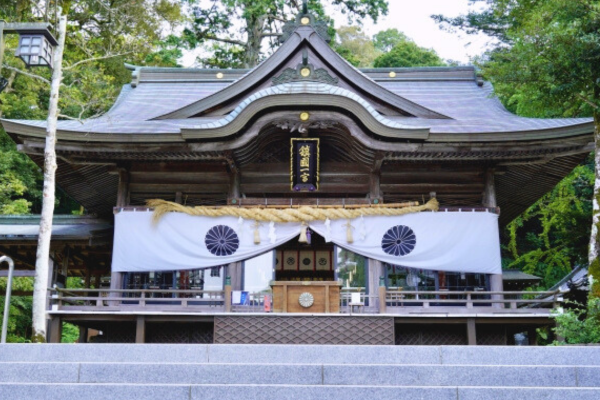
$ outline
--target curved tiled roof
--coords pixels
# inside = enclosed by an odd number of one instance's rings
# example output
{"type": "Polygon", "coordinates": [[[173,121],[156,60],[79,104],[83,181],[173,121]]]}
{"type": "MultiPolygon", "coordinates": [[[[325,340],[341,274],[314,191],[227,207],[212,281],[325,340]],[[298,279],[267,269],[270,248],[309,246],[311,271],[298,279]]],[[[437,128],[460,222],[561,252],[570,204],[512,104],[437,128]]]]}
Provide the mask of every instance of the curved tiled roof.
{"type": "MultiPolygon", "coordinates": [[[[219,80],[195,82],[177,79],[182,72],[173,70],[159,81],[142,81],[134,88],[129,85],[124,87],[114,106],[103,117],[82,121],[58,121],[59,132],[76,132],[87,135],[92,133],[118,135],[138,134],[145,135],[179,135],[184,130],[212,129],[226,125],[235,119],[250,104],[260,98],[285,94],[329,95],[353,100],[377,121],[390,128],[399,130],[398,137],[402,137],[402,130],[428,129],[434,135],[444,135],[444,141],[453,141],[451,134],[461,141],[468,140],[464,135],[518,133],[518,137],[510,140],[528,140],[527,132],[532,134],[531,139],[537,139],[536,132],[544,131],[544,138],[553,137],[553,130],[562,130],[567,137],[593,132],[593,121],[589,118],[553,119],[525,118],[519,117],[507,111],[493,94],[493,87],[487,82],[480,86],[475,79],[444,79],[456,74],[456,70],[470,69],[474,75],[474,68],[457,67],[459,68],[441,68],[436,72],[429,68],[410,68],[412,80],[398,79],[375,79],[378,84],[396,94],[441,114],[447,115],[450,119],[404,117],[400,116],[385,116],[379,113],[368,100],[346,89],[315,82],[278,85],[258,90],[241,101],[229,115],[182,119],[154,119],[164,114],[181,108],[203,99],[232,84],[232,80],[219,80]]],[[[38,136],[42,135],[45,128],[46,121],[17,120],[5,121],[11,124],[38,129],[38,136]]],[[[483,139],[494,141],[496,135],[483,139]]],[[[376,75],[378,70],[370,70],[372,75],[376,75]]],[[[394,69],[400,73],[403,69],[394,69]]]]}

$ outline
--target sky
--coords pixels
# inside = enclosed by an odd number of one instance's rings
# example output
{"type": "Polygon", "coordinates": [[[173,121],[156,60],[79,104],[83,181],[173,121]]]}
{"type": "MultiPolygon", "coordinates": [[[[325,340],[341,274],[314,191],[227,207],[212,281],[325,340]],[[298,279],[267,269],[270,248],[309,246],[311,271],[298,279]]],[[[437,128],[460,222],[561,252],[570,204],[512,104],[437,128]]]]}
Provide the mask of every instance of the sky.
{"type": "MultiPolygon", "coordinates": [[[[375,24],[368,18],[363,21],[363,30],[367,35],[372,36],[378,32],[391,28],[395,28],[404,33],[421,47],[433,48],[442,59],[459,61],[463,64],[469,64],[472,57],[479,55],[484,51],[488,38],[481,36],[467,35],[461,32],[450,33],[441,29],[430,16],[435,13],[450,17],[466,14],[469,10],[475,7],[469,5],[470,0],[388,0],[389,6],[389,13],[375,24]]],[[[333,7],[331,6],[326,9],[334,19],[337,27],[348,24],[347,18],[333,7]]],[[[186,67],[194,66],[195,54],[199,54],[201,50],[197,49],[191,52],[186,52],[181,62],[186,67]]]]}
{"type": "MultiPolygon", "coordinates": [[[[471,57],[479,55],[484,51],[486,43],[489,39],[484,36],[467,35],[461,32],[451,33],[441,30],[434,20],[429,17],[433,14],[441,14],[448,17],[452,17],[467,13],[471,9],[477,10],[479,6],[470,8],[468,0],[389,0],[389,14],[378,21],[375,26],[369,18],[363,22],[363,31],[371,36],[380,31],[391,28],[395,28],[404,33],[421,47],[433,48],[442,59],[450,59],[468,64],[471,57]]],[[[336,23],[336,27],[347,24],[347,20],[342,14],[334,11],[332,15],[336,23]]]]}

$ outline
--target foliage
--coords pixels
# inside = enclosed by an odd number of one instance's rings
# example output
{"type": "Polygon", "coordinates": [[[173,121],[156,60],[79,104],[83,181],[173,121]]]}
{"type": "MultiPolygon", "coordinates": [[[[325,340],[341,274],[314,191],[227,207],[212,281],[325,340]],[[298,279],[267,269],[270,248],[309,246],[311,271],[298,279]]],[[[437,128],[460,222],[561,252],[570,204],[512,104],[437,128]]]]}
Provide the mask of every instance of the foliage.
{"type": "MultiPolygon", "coordinates": [[[[264,50],[272,51],[278,44],[277,39],[281,34],[282,27],[285,22],[294,19],[303,6],[299,0],[286,1],[282,0],[210,0],[208,7],[198,0],[189,0],[193,5],[190,24],[184,31],[182,37],[193,47],[210,43],[209,49],[212,54],[199,60],[201,64],[207,67],[238,67],[251,68],[257,65],[266,55],[264,50]],[[216,54],[224,55],[230,51],[235,52],[230,56],[225,56],[225,60],[231,58],[234,64],[214,63],[224,58],[217,58],[216,54]]],[[[388,10],[387,0],[331,0],[329,3],[348,16],[349,24],[355,21],[359,22],[368,17],[375,22],[382,15],[386,15],[388,10]]],[[[322,0],[308,0],[308,9],[320,19],[328,23],[332,34],[332,20],[326,17],[322,0]]]]}
{"type": "Polygon", "coordinates": [[[79,329],[80,328],[75,325],[68,323],[63,323],[62,330],[61,343],[76,343],[79,339],[79,329]]]}
{"type": "MultiPolygon", "coordinates": [[[[486,2],[487,9],[454,18],[434,17],[444,26],[450,29],[460,29],[469,33],[486,33],[497,40],[496,46],[477,61],[484,75],[494,86],[496,95],[512,111],[527,117],[579,117],[594,116],[598,133],[600,94],[600,3],[596,0],[474,0],[474,2],[486,2]]],[[[511,264],[542,275],[546,287],[575,264],[587,265],[585,233],[590,231],[590,215],[594,213],[590,199],[599,197],[593,193],[594,166],[589,159],[585,166],[578,168],[556,189],[533,206],[509,226],[511,241],[507,248],[512,257],[511,264]]],[[[590,255],[599,247],[597,238],[591,238],[590,255]]],[[[597,268],[599,263],[592,261],[590,268],[597,268]]]]}
{"type": "Polygon", "coordinates": [[[373,40],[363,33],[361,28],[356,26],[341,26],[336,33],[336,41],[334,48],[339,54],[356,67],[363,68],[372,66],[375,59],[380,53],[375,48],[373,40]]]}
{"type": "Polygon", "coordinates": [[[411,39],[405,38],[396,43],[390,51],[378,57],[374,60],[374,68],[405,67],[441,66],[446,65],[433,49],[426,49],[419,46],[414,42],[411,39]]]}
{"type": "Polygon", "coordinates": [[[435,17],[445,25],[464,30],[469,33],[483,32],[495,37],[501,42],[480,61],[485,76],[493,82],[498,96],[515,111],[522,115],[539,117],[556,116],[590,116],[600,103],[600,93],[598,85],[600,76],[600,4],[595,0],[542,0],[538,1],[524,0],[488,0],[489,8],[482,12],[476,12],[456,18],[435,17]]]}
{"type": "Polygon", "coordinates": [[[552,315],[556,322],[556,326],[554,329],[555,334],[560,338],[553,343],[554,345],[570,344],[600,343],[600,298],[590,297],[586,306],[574,303],[575,307],[563,310],[552,315]]]}
{"type": "Polygon", "coordinates": [[[394,28],[383,30],[374,35],[373,39],[373,43],[375,48],[383,53],[386,53],[392,50],[399,43],[412,40],[403,33],[394,28]]]}
{"type": "MultiPolygon", "coordinates": [[[[130,81],[131,73],[124,66],[125,57],[130,63],[175,66],[181,54],[182,42],[174,36],[163,33],[183,22],[181,3],[177,0],[147,0],[132,2],[128,0],[83,0],[60,2],[68,16],[69,23],[64,59],[64,76],[59,105],[62,118],[82,119],[101,115],[112,105],[122,86],[130,81]]],[[[48,105],[50,70],[40,69],[29,72],[25,71],[22,62],[13,55],[18,40],[16,35],[7,35],[2,74],[8,81],[8,86],[0,95],[0,114],[3,118],[45,120],[48,105]],[[26,74],[34,73],[43,79],[37,79],[26,74]]],[[[0,129],[0,214],[24,214],[41,211],[41,169],[25,155],[16,151],[16,146],[4,131],[0,129]]],[[[10,22],[21,21],[52,20],[55,9],[53,1],[18,0],[14,1],[0,1],[0,17],[10,22]]],[[[58,189],[56,211],[70,213],[80,207],[58,189]]]]}
{"type": "MultiPolygon", "coordinates": [[[[7,329],[7,342],[12,343],[21,343],[26,342],[31,335],[32,298],[29,296],[11,296],[10,308],[7,329]]],[[[33,291],[33,278],[13,278],[12,291],[33,291]]],[[[2,323],[4,312],[5,300],[5,296],[0,296],[0,326],[2,323]]],[[[7,284],[7,278],[0,278],[0,291],[5,292],[7,284]]]]}
{"type": "Polygon", "coordinates": [[[585,265],[587,261],[587,249],[590,231],[591,199],[593,190],[594,174],[593,157],[588,157],[587,162],[579,166],[564,179],[549,193],[536,202],[507,226],[509,241],[504,250],[505,262],[508,268],[518,268],[527,273],[542,277],[541,287],[548,288],[568,274],[574,265],[585,265]]]}
{"type": "Polygon", "coordinates": [[[596,259],[591,264],[588,269],[588,274],[591,278],[592,283],[590,289],[590,295],[596,298],[600,298],[600,260],[596,259]]]}
{"type": "MultiPolygon", "coordinates": [[[[60,118],[80,120],[101,115],[112,105],[122,86],[130,81],[131,73],[123,66],[126,58],[130,63],[144,65],[149,64],[175,66],[178,58],[181,54],[181,41],[172,39],[168,34],[178,24],[184,21],[180,0],[90,0],[68,1],[59,1],[68,18],[67,38],[63,63],[63,80],[59,102],[60,118]]],[[[50,71],[45,69],[27,71],[20,60],[13,56],[18,39],[15,35],[7,35],[3,62],[2,75],[8,80],[8,85],[0,95],[0,113],[3,118],[45,120],[48,108],[50,71]]],[[[0,214],[22,214],[39,211],[41,202],[41,170],[25,155],[16,151],[16,146],[4,131],[0,129],[0,214]]],[[[28,21],[55,21],[56,1],[18,0],[14,1],[0,1],[0,18],[9,22],[28,21]]],[[[11,303],[10,341],[22,341],[31,336],[31,320],[32,306],[30,297],[14,297],[11,303]]],[[[80,208],[76,203],[59,191],[56,211],[70,213],[80,208]]]]}

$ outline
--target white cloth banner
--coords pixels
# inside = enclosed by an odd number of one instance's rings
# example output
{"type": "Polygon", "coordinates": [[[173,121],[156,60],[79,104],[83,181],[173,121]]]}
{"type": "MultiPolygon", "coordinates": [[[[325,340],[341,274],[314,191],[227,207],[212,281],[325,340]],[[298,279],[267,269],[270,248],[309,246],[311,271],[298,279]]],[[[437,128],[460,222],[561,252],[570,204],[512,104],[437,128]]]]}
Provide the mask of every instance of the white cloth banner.
{"type": "MultiPolygon", "coordinates": [[[[496,214],[485,212],[422,212],[393,217],[385,216],[358,218],[350,221],[353,240],[351,244],[347,242],[347,220],[330,221],[331,241],[341,247],[358,254],[390,264],[419,269],[445,271],[496,274],[502,274],[499,237],[498,218],[496,214]]],[[[327,237],[327,227],[325,222],[310,223],[311,228],[322,236],[327,237]]]]}
{"type": "Polygon", "coordinates": [[[223,265],[255,257],[292,239],[300,233],[301,223],[274,224],[274,242],[269,236],[270,222],[261,222],[258,228],[261,241],[258,245],[254,244],[255,221],[241,220],[236,217],[203,217],[171,212],[164,215],[156,225],[152,221],[152,212],[121,212],[115,215],[115,231],[112,270],[118,272],[130,272],[188,270],[223,265]]]}
{"type": "MultiPolygon", "coordinates": [[[[496,214],[484,212],[423,212],[400,216],[363,217],[350,220],[315,221],[310,223],[311,229],[341,247],[361,255],[395,265],[420,269],[478,273],[501,274],[501,268],[498,219],[496,214]],[[348,222],[350,226],[353,242],[348,244],[347,236],[348,222]]],[[[120,212],[115,217],[115,235],[112,268],[115,272],[186,270],[222,265],[255,257],[280,245],[298,236],[301,230],[301,223],[275,223],[263,222],[257,227],[261,244],[255,244],[255,221],[239,219],[235,217],[209,217],[191,216],[181,213],[166,213],[156,225],[152,221],[152,212],[120,212]]]]}

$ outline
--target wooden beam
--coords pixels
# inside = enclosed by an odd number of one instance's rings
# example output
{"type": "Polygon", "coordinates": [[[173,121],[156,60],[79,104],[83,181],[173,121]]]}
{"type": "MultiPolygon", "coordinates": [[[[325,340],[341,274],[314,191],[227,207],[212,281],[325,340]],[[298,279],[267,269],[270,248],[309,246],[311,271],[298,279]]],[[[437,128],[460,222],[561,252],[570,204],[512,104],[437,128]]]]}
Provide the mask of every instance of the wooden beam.
{"type": "MultiPolygon", "coordinates": [[[[354,193],[362,193],[366,194],[369,193],[370,187],[369,182],[363,183],[331,183],[323,182],[319,185],[319,189],[317,193],[335,194],[354,193]]],[[[292,193],[289,182],[287,183],[267,183],[249,184],[241,183],[241,191],[246,194],[257,193],[292,193]]]]}
{"type": "Polygon", "coordinates": [[[430,192],[435,191],[439,197],[440,196],[450,193],[480,193],[484,190],[484,185],[479,183],[473,184],[444,184],[440,183],[432,184],[429,183],[425,184],[391,184],[387,183],[385,184],[381,184],[381,188],[384,193],[388,194],[396,192],[401,193],[412,193],[425,194],[429,197],[430,192]]]}
{"type": "MultiPolygon", "coordinates": [[[[33,296],[33,291],[11,290],[11,296],[33,296]]],[[[2,289],[1,291],[0,289],[0,296],[4,296],[6,295],[6,291],[2,289]]]]}
{"type": "MultiPolygon", "coordinates": [[[[14,270],[13,273],[13,277],[35,277],[35,270],[14,270]]],[[[6,270],[0,270],[0,277],[7,277],[8,275],[8,271],[6,270]]]]}
{"type": "Polygon", "coordinates": [[[196,184],[145,184],[134,183],[130,184],[130,193],[154,194],[159,193],[171,195],[179,191],[183,193],[200,193],[204,194],[213,193],[228,193],[229,189],[229,185],[226,180],[223,184],[204,184],[200,183],[196,184]]]}
{"type": "MultiPolygon", "coordinates": [[[[246,165],[242,168],[241,173],[243,179],[259,177],[262,178],[267,175],[270,177],[290,177],[290,163],[264,163],[262,164],[252,164],[246,165]]],[[[368,175],[370,171],[368,167],[355,163],[348,163],[320,162],[320,173],[321,177],[334,176],[345,176],[368,175]]]]}
{"type": "Polygon", "coordinates": [[[130,182],[132,184],[198,184],[221,183],[228,182],[229,178],[229,174],[225,171],[214,172],[190,171],[185,172],[132,172],[130,182]]]}
{"type": "Polygon", "coordinates": [[[220,173],[227,174],[225,160],[218,162],[200,162],[196,161],[188,162],[187,161],[150,163],[152,162],[131,162],[130,173],[138,175],[143,174],[166,173],[171,175],[176,172],[179,173],[220,173]]]}

